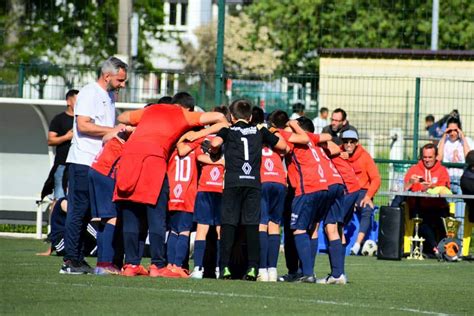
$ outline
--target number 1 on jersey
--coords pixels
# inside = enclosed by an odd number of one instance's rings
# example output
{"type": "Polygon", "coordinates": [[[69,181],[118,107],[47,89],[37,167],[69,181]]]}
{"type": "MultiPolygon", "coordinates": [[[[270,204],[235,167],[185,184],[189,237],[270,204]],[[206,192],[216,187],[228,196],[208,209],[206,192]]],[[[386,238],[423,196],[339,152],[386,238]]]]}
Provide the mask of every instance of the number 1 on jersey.
{"type": "Polygon", "coordinates": [[[247,161],[249,160],[249,155],[248,142],[247,138],[242,137],[241,140],[243,142],[244,146],[244,160],[247,161]]]}

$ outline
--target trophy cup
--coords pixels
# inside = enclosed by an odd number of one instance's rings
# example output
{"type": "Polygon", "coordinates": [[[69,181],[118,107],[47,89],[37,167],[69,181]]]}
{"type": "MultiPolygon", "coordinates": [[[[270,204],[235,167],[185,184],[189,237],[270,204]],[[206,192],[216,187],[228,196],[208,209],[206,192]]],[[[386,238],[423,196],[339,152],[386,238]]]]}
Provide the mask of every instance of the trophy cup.
{"type": "Polygon", "coordinates": [[[444,226],[446,233],[446,237],[449,238],[457,238],[457,234],[459,229],[460,223],[459,221],[452,217],[448,217],[446,218],[442,218],[444,226]]]}
{"type": "Polygon", "coordinates": [[[415,224],[415,234],[414,236],[409,238],[410,242],[410,255],[406,258],[409,259],[420,260],[424,260],[422,253],[423,253],[423,243],[425,239],[421,237],[419,237],[418,233],[419,229],[419,225],[423,220],[416,215],[416,216],[413,220],[415,224]]]}
{"type": "Polygon", "coordinates": [[[440,259],[443,259],[447,261],[457,261],[461,260],[461,248],[462,250],[461,241],[457,237],[458,230],[460,225],[459,221],[452,217],[448,217],[446,218],[442,218],[445,230],[446,230],[446,238],[442,239],[438,245],[438,249],[442,255],[440,259]]]}

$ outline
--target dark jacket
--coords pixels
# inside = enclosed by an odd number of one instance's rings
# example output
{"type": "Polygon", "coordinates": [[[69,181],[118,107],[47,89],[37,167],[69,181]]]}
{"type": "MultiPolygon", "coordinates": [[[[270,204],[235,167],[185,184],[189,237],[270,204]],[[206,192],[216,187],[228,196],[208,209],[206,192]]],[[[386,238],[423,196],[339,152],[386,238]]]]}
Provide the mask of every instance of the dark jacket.
{"type": "Polygon", "coordinates": [[[331,135],[332,137],[332,141],[338,145],[342,145],[342,141],[341,137],[343,132],[347,130],[353,130],[357,132],[358,133],[357,129],[353,126],[348,123],[350,122],[347,122],[347,124],[343,126],[340,130],[336,132],[332,130],[331,125],[329,125],[325,127],[322,129],[322,133],[327,133],[331,135]]]}

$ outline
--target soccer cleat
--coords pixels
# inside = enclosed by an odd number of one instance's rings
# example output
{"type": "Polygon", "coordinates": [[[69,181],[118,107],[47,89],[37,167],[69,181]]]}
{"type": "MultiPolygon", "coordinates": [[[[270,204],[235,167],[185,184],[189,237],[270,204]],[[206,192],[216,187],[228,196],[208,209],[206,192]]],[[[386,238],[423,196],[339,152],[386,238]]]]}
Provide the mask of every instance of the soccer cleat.
{"type": "Polygon", "coordinates": [[[71,260],[65,260],[59,272],[61,274],[69,274],[74,275],[87,274],[91,274],[93,273],[93,269],[85,263],[85,264],[82,262],[78,263],[71,260]]]}
{"type": "Polygon", "coordinates": [[[220,279],[226,280],[230,280],[232,277],[232,275],[228,267],[224,267],[222,273],[220,275],[220,279]]]}
{"type": "Polygon", "coordinates": [[[267,269],[261,269],[261,267],[258,271],[257,281],[262,282],[268,282],[269,280],[269,274],[267,269]]]}
{"type": "Polygon", "coordinates": [[[194,267],[193,271],[190,276],[190,278],[195,279],[203,279],[203,277],[204,269],[200,267],[196,266],[197,267],[194,267]]]}
{"type": "Polygon", "coordinates": [[[278,281],[281,282],[294,282],[298,279],[303,276],[303,274],[298,272],[296,273],[289,273],[282,276],[278,277],[278,281]]]}
{"type": "Polygon", "coordinates": [[[277,268],[268,268],[268,281],[271,282],[277,282],[278,277],[277,268]]]}
{"type": "Polygon", "coordinates": [[[166,269],[166,267],[162,267],[160,268],[154,264],[151,264],[149,267],[149,276],[152,277],[163,277],[166,269]]]}
{"type": "Polygon", "coordinates": [[[137,265],[127,264],[122,268],[122,273],[120,273],[124,276],[144,276],[149,274],[147,270],[141,265],[137,265]]]}
{"type": "Polygon", "coordinates": [[[357,243],[356,242],[350,250],[350,255],[358,255],[358,254],[360,250],[360,244],[357,243]]]}
{"type": "Polygon", "coordinates": [[[347,279],[345,275],[343,274],[342,274],[337,278],[336,278],[332,276],[328,276],[326,284],[333,284],[342,285],[347,284],[347,279]]]}
{"type": "Polygon", "coordinates": [[[244,277],[245,280],[250,281],[256,281],[257,279],[257,271],[254,267],[250,267],[252,268],[249,268],[245,276],[244,277]]]}
{"type": "Polygon", "coordinates": [[[296,282],[301,283],[316,283],[316,279],[314,275],[306,276],[304,275],[302,276],[296,280],[296,282]]]}
{"type": "Polygon", "coordinates": [[[112,265],[104,266],[97,266],[94,270],[94,274],[99,275],[117,275],[121,274],[121,272],[118,268],[111,264],[112,265]]]}
{"type": "Polygon", "coordinates": [[[189,271],[181,267],[175,266],[177,265],[172,265],[170,269],[170,271],[178,275],[179,275],[180,278],[189,278],[189,271]]]}

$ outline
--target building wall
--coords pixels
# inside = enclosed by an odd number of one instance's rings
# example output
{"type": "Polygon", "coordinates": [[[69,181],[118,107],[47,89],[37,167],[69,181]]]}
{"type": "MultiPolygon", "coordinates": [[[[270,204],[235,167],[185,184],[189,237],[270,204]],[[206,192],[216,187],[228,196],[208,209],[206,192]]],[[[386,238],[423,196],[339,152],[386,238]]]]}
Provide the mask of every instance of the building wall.
{"type": "Polygon", "coordinates": [[[349,121],[367,134],[388,135],[391,128],[402,128],[407,135],[413,135],[414,123],[413,118],[415,103],[416,77],[421,78],[420,95],[420,118],[418,124],[420,135],[425,136],[424,127],[424,117],[428,114],[433,114],[437,120],[454,109],[458,109],[467,135],[474,137],[474,117],[473,113],[474,99],[474,61],[434,60],[374,59],[340,58],[320,58],[319,107],[324,106],[332,110],[340,106],[348,112],[349,121]]]}

